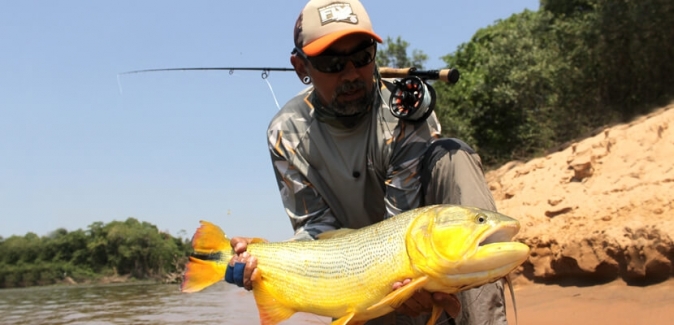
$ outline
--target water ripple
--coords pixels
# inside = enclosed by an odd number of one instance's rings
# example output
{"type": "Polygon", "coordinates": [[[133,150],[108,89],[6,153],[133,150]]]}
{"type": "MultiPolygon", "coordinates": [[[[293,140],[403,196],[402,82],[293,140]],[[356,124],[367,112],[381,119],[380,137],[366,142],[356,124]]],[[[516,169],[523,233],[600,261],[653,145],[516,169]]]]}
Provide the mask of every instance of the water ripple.
{"type": "MultiPolygon", "coordinates": [[[[228,324],[236,325],[259,324],[258,312],[252,294],[233,286],[221,282],[198,293],[188,294],[180,293],[177,285],[135,284],[91,286],[58,286],[0,290],[0,324],[14,325],[33,324],[55,325],[68,324],[78,325],[91,324],[95,325],[132,324],[228,324]]],[[[285,323],[294,324],[329,324],[329,319],[312,315],[298,314],[285,323]]]]}

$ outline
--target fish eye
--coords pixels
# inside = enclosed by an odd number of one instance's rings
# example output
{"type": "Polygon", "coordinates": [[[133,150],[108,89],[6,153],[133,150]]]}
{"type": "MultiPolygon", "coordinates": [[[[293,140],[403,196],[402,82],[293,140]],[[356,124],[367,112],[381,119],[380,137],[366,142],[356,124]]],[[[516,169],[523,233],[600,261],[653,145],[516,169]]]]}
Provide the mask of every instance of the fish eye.
{"type": "Polygon", "coordinates": [[[483,224],[487,222],[487,216],[483,214],[478,214],[475,219],[476,222],[480,224],[483,224]]]}

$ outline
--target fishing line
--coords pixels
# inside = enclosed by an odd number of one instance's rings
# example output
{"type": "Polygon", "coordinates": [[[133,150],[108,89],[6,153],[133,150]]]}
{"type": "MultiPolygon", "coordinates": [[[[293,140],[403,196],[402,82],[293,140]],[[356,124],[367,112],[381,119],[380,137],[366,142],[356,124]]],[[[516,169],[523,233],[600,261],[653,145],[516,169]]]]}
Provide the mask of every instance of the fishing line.
{"type": "Polygon", "coordinates": [[[474,298],[468,305],[472,305],[477,302],[484,290],[484,285],[476,288],[471,289],[471,291],[474,291],[479,288],[479,290],[477,294],[474,298]]]}
{"type": "MultiPolygon", "coordinates": [[[[508,275],[500,279],[496,282],[500,281],[503,286],[507,285],[509,290],[513,308],[515,321],[515,324],[518,324],[518,316],[514,290],[513,286],[512,281],[509,275],[508,275]]],[[[470,306],[477,302],[484,291],[485,287],[484,286],[489,284],[484,285],[470,290],[480,289],[470,302],[466,305],[470,306]]],[[[504,309],[507,309],[507,307],[505,304],[504,309]]],[[[504,305],[506,301],[504,296],[504,305]]],[[[507,310],[506,311],[507,316],[507,310]]]]}
{"type": "MultiPolygon", "coordinates": [[[[384,84],[382,80],[382,77],[379,71],[379,70],[378,66],[375,70],[375,77],[376,83],[375,85],[377,94],[381,102],[376,104],[379,106],[389,105],[388,104],[384,97],[382,93],[382,87],[384,87],[384,84]]],[[[379,114],[380,119],[379,123],[384,127],[385,127],[389,134],[393,135],[393,133],[390,128],[384,117],[384,114],[379,114]]]]}
{"type": "Polygon", "coordinates": [[[281,108],[275,95],[273,88],[271,84],[268,80],[268,78],[263,78],[263,79],[267,84],[273,97],[275,103],[278,109],[280,110],[281,108]]]}
{"type": "Polygon", "coordinates": [[[447,318],[441,322],[434,324],[435,325],[441,325],[450,324],[454,325],[456,324],[454,319],[450,318],[447,318]]]}
{"type": "Polygon", "coordinates": [[[280,110],[281,108],[272,86],[268,79],[269,76],[272,71],[294,71],[294,68],[274,68],[264,67],[260,68],[254,67],[255,68],[243,67],[219,67],[217,68],[182,68],[160,69],[151,69],[130,71],[117,74],[117,82],[120,95],[123,95],[123,90],[121,84],[120,75],[125,74],[131,74],[149,72],[174,71],[196,71],[219,70],[223,70],[228,71],[229,75],[240,77],[234,71],[261,71],[261,78],[266,82],[276,106],[280,110]]]}
{"type": "Polygon", "coordinates": [[[123,95],[122,87],[121,85],[120,74],[117,74],[117,78],[118,88],[121,96],[122,95],[123,95]]]}
{"type": "MultiPolygon", "coordinates": [[[[504,278],[507,284],[510,294],[513,306],[515,320],[515,324],[518,324],[518,318],[517,307],[516,303],[514,290],[512,281],[510,275],[506,275],[504,278]]],[[[504,300],[505,302],[505,297],[504,300]]]]}

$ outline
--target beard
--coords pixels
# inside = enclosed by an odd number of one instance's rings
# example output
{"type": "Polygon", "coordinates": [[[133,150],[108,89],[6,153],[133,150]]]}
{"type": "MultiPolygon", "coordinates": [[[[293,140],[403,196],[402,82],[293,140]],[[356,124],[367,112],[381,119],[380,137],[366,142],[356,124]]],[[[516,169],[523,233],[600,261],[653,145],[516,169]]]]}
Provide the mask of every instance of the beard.
{"type": "Polygon", "coordinates": [[[366,89],[366,85],[364,81],[360,80],[359,81],[347,82],[339,86],[336,90],[331,101],[327,106],[327,108],[333,111],[337,116],[350,116],[359,114],[365,112],[372,104],[374,96],[373,92],[366,89]],[[347,101],[340,101],[339,99],[340,95],[359,90],[363,91],[364,95],[359,98],[347,101]]]}

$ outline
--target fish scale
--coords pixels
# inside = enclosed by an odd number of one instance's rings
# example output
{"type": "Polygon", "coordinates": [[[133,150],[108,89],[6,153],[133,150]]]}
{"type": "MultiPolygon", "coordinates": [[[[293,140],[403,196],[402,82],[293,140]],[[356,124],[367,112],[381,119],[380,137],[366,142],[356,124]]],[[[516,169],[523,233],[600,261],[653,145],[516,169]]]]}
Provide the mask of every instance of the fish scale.
{"type": "MultiPolygon", "coordinates": [[[[258,259],[258,269],[262,272],[263,281],[268,282],[273,291],[284,292],[283,297],[277,299],[304,305],[322,314],[355,299],[377,302],[382,290],[388,292],[394,282],[410,277],[409,259],[405,253],[405,233],[400,231],[401,226],[408,224],[414,214],[408,214],[400,218],[396,218],[396,222],[380,223],[366,231],[355,231],[348,236],[339,237],[316,241],[306,241],[287,243],[251,244],[247,251],[258,259]],[[395,270],[399,272],[381,274],[380,269],[395,270]],[[312,294],[308,296],[301,288],[311,288],[312,294]],[[363,291],[363,286],[374,292],[363,291]],[[354,281],[344,282],[345,277],[354,281]]],[[[337,317],[343,314],[341,310],[328,316],[337,317]]]]}

